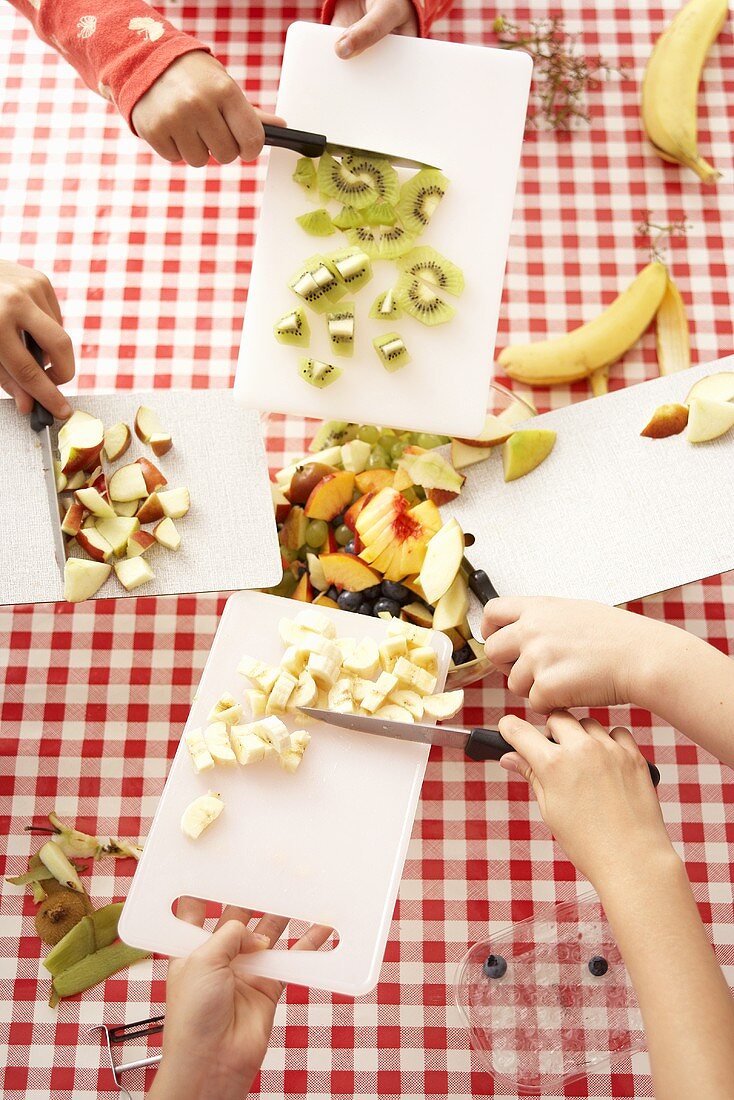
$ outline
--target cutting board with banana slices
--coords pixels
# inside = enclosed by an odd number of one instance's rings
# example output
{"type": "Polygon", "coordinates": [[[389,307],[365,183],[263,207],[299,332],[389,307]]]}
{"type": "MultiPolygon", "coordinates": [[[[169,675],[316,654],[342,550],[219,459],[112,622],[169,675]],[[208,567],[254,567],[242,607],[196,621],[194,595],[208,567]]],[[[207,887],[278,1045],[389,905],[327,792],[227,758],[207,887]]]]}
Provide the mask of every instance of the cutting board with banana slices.
{"type": "MultiPolygon", "coordinates": [[[[178,749],[120,920],[120,934],[126,943],[169,956],[185,956],[206,940],[209,933],[180,921],[172,913],[173,902],[183,894],[331,926],[339,933],[338,947],[313,953],[273,950],[252,957],[247,966],[253,973],[356,997],[371,991],[378,979],[429,751],[424,745],[355,733],[320,723],[303,724],[295,715],[282,716],[291,731],[306,727],[312,739],[297,770],[292,775],[273,762],[211,769],[196,775],[183,738],[178,749]],[[194,842],[183,835],[180,822],[187,805],[210,790],[218,792],[226,805],[219,818],[194,842]]],[[[294,619],[302,604],[261,593],[240,592],[228,600],[183,733],[206,725],[210,709],[225,691],[242,700],[247,683],[235,670],[245,654],[278,666],[285,648],[278,631],[281,618],[294,619]]],[[[336,628],[337,637],[370,638],[383,642],[388,630],[385,621],[320,607],[336,628]]],[[[433,632],[432,644],[438,656],[437,692],[444,687],[451,647],[447,636],[433,632]]]]}
{"type": "MultiPolygon", "coordinates": [[[[452,514],[475,540],[466,553],[475,568],[485,570],[501,595],[542,595],[591,599],[615,606],[734,568],[734,429],[712,442],[691,444],[684,433],[656,440],[639,435],[659,405],[685,402],[693,384],[706,376],[734,371],[734,356],[568,406],[517,425],[519,429],[548,428],[558,432],[554,449],[540,467],[514,482],[504,483],[500,446],[486,461],[465,470],[467,479],[460,496],[441,510],[445,518],[452,514]]],[[[476,634],[481,617],[480,604],[472,597],[469,620],[476,634]]]]}
{"type": "MultiPolygon", "coordinates": [[[[342,29],[297,21],[288,30],[276,108],[290,127],[324,134],[328,141],[408,158],[440,168],[451,183],[417,245],[430,245],[462,270],[466,287],[460,297],[445,296],[457,312],[450,322],[429,327],[404,314],[396,320],[378,321],[368,317],[373,301],[397,281],[398,269],[392,260],[374,260],[372,281],[343,300],[355,300],[354,357],[335,357],[330,345],[324,316],[305,308],[311,334],[308,348],[287,346],[274,340],[273,327],[283,314],[303,304],[288,287],[289,280],[315,253],[329,254],[350,245],[346,236],[338,231],[327,237],[310,236],[294,219],[325,205],[316,192],[313,200],[292,178],[298,155],[281,149],[272,149],[265,183],[235,386],[236,398],[255,409],[380,424],[387,420],[406,429],[470,436],[480,431],[486,406],[532,65],[524,52],[391,35],[348,63],[337,58],[333,46],[342,29]],[[395,332],[402,336],[411,361],[393,374],[384,369],[373,347],[373,338],[395,332]],[[342,368],[342,375],[326,389],[314,388],[299,377],[299,361],[306,355],[342,368]]],[[[400,184],[415,173],[399,167],[400,184]]],[[[335,216],[341,205],[331,200],[328,209],[335,216]]]]}

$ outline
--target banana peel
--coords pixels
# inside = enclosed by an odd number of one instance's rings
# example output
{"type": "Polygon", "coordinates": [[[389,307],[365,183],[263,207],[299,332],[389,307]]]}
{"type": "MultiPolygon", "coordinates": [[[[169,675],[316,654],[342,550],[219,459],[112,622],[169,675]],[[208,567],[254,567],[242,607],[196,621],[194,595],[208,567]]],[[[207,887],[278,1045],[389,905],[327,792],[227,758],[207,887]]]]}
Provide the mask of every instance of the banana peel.
{"type": "Polygon", "coordinates": [[[691,363],[690,342],[688,321],[682,297],[673,280],[669,278],[665,292],[656,316],[656,342],[658,366],[661,375],[669,375],[689,368],[691,363]]]}

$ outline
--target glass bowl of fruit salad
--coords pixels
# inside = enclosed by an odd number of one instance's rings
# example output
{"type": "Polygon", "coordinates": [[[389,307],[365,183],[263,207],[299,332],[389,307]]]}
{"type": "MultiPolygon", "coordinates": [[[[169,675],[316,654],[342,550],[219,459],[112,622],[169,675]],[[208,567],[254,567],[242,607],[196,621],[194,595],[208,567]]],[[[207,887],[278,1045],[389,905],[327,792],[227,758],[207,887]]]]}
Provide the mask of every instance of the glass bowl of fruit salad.
{"type": "MultiPolygon", "coordinates": [[[[468,625],[466,584],[458,566],[462,556],[463,536],[450,538],[440,514],[440,505],[460,494],[465,476],[459,471],[486,458],[493,444],[486,439],[460,440],[429,433],[406,432],[393,428],[334,421],[317,424],[308,450],[272,472],[272,489],[283,567],[281,583],[269,590],[274,594],[367,616],[400,617],[422,627],[442,629],[453,642],[453,661],[446,687],[456,689],[483,677],[491,669],[468,625]],[[431,540],[443,527],[447,544],[446,567],[438,577],[428,575],[427,548],[431,540]]],[[[496,383],[491,383],[489,416],[512,424],[536,415],[532,402],[496,383]]],[[[282,417],[263,416],[265,439],[287,436],[282,417]]]]}

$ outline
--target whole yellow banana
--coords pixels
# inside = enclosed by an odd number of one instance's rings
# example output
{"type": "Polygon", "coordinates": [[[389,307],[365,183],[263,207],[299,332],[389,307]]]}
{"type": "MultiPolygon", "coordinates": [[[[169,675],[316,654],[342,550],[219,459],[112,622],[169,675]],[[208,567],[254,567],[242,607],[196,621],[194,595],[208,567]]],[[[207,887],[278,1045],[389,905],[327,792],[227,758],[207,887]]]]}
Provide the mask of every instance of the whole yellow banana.
{"type": "Polygon", "coordinates": [[[511,378],[532,385],[550,385],[567,383],[582,379],[619,359],[639,338],[654,318],[667,287],[668,277],[665,264],[654,262],[646,266],[605,311],[593,320],[561,336],[542,342],[505,347],[498,360],[511,378]]]}
{"type": "Polygon", "coordinates": [[[689,0],[658,39],[648,62],[642,85],[642,120],[649,140],[662,158],[689,167],[707,184],[715,182],[721,174],[699,155],[697,136],[697,100],[701,74],[709,49],[719,33],[727,14],[727,0],[689,0]]]}

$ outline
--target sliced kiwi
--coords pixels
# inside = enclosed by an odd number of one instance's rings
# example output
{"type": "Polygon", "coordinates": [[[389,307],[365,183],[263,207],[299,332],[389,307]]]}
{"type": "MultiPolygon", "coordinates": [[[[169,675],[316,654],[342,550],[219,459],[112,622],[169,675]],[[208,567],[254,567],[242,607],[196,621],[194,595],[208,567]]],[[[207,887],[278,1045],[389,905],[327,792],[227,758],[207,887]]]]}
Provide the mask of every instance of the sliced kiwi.
{"type": "Polygon", "coordinates": [[[342,372],[339,367],[311,358],[304,358],[300,360],[299,373],[302,378],[311,385],[317,388],[325,388],[332,384],[341,376],[342,372]]]}
{"type": "Polygon", "coordinates": [[[403,274],[395,286],[395,297],[400,307],[410,316],[429,326],[433,326],[450,321],[456,311],[441,299],[428,284],[409,274],[403,274]]]}
{"type": "Polygon", "coordinates": [[[297,162],[292,178],[297,183],[309,193],[314,193],[317,188],[317,177],[316,168],[312,159],[305,157],[301,157],[297,162]]]}
{"type": "Polygon", "coordinates": [[[335,310],[327,314],[327,326],[331,348],[335,354],[346,357],[353,356],[355,326],[353,302],[344,302],[335,310]]]}
{"type": "Polygon", "coordinates": [[[397,205],[397,215],[407,230],[417,235],[424,231],[445,193],[449,183],[448,179],[438,169],[422,169],[402,186],[397,205]]]}
{"type": "Polygon", "coordinates": [[[325,258],[337,273],[345,288],[353,293],[360,289],[371,280],[373,272],[369,257],[365,250],[358,246],[351,246],[331,254],[325,258]]]}
{"type": "Polygon", "coordinates": [[[362,210],[363,216],[361,224],[372,226],[394,226],[397,220],[397,213],[395,207],[389,203],[381,200],[362,210]]]}
{"type": "Polygon", "coordinates": [[[348,172],[369,185],[377,199],[394,205],[397,201],[399,194],[399,182],[397,174],[392,165],[384,159],[371,157],[360,154],[355,154],[342,157],[342,167],[348,172]]]}
{"type": "Polygon", "coordinates": [[[318,189],[321,195],[338,200],[345,204],[358,209],[371,205],[381,197],[372,184],[372,177],[364,172],[360,175],[353,172],[341,161],[335,159],[329,153],[324,153],[320,159],[317,174],[318,189]]]}
{"type": "Polygon", "coordinates": [[[387,320],[396,319],[402,316],[402,311],[396,300],[394,289],[390,289],[377,296],[370,310],[369,316],[374,319],[383,320],[387,320]]]}
{"type": "Polygon", "coordinates": [[[326,209],[321,208],[316,210],[307,212],[299,216],[295,219],[306,232],[314,236],[325,237],[333,234],[335,230],[331,217],[326,209]]]}
{"type": "Polygon", "coordinates": [[[322,314],[335,305],[347,291],[335,267],[326,257],[316,255],[307,259],[298,271],[293,275],[288,285],[312,310],[322,314]]]}
{"type": "Polygon", "coordinates": [[[464,289],[464,277],[460,269],[430,246],[421,246],[413,249],[400,258],[397,265],[401,271],[419,278],[423,282],[429,283],[433,286],[456,296],[460,295],[464,289]]]}
{"type": "Polygon", "coordinates": [[[406,232],[402,226],[397,224],[391,227],[376,227],[362,226],[346,231],[346,236],[354,245],[358,245],[371,259],[394,259],[409,251],[413,246],[415,238],[406,232]]]}
{"type": "Polygon", "coordinates": [[[373,338],[373,345],[383,366],[390,372],[394,372],[406,365],[411,360],[402,337],[396,333],[389,333],[373,338]]]}
{"type": "Polygon", "coordinates": [[[276,323],[274,327],[274,333],[276,340],[283,344],[301,347],[308,347],[310,339],[310,328],[304,311],[300,306],[283,315],[276,323]]]}
{"type": "Polygon", "coordinates": [[[358,226],[363,224],[364,219],[361,211],[351,206],[343,206],[341,210],[332,220],[332,224],[339,229],[344,230],[358,226]]]}

